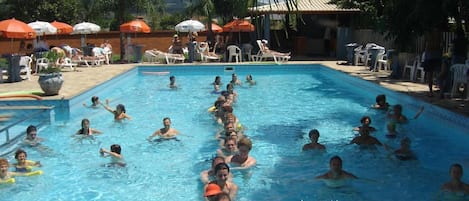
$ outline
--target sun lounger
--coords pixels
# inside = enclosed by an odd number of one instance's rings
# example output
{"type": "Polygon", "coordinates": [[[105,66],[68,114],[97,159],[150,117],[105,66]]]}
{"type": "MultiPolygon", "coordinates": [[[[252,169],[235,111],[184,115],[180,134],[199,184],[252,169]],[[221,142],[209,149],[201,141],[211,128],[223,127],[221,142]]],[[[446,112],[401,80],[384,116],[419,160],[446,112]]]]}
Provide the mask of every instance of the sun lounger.
{"type": "Polygon", "coordinates": [[[154,49],[155,50],[146,50],[145,53],[146,56],[150,56],[150,58],[158,61],[162,60],[166,62],[167,64],[182,63],[183,63],[185,59],[184,55],[180,54],[175,54],[169,53],[154,49]]]}
{"type": "Polygon", "coordinates": [[[281,62],[285,62],[288,61],[291,57],[289,53],[282,53],[267,49],[263,45],[261,40],[258,40],[256,41],[259,47],[259,51],[256,55],[252,55],[252,60],[255,61],[261,61],[265,59],[266,60],[271,58],[272,59],[277,63],[281,62]]]}

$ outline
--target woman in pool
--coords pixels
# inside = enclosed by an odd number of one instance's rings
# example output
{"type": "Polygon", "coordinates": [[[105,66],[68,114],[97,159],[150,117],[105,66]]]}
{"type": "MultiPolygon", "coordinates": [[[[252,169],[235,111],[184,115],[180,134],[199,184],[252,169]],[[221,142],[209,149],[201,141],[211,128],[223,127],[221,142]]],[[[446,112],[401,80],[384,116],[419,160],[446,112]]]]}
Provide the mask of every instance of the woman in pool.
{"type": "Polygon", "coordinates": [[[228,95],[233,95],[232,100],[232,102],[236,102],[237,94],[238,93],[234,91],[234,85],[232,83],[228,83],[230,84],[227,84],[226,89],[228,93],[228,95]]]}
{"type": "Polygon", "coordinates": [[[221,77],[220,76],[216,76],[214,82],[211,84],[215,85],[218,85],[219,86],[223,84],[221,81],[221,77]]]}
{"type": "MultiPolygon", "coordinates": [[[[396,123],[407,123],[408,121],[407,117],[402,113],[402,106],[399,104],[392,106],[392,109],[388,110],[387,115],[388,118],[392,121],[396,123]]],[[[412,119],[417,119],[424,110],[424,107],[422,106],[412,119]]]]}
{"type": "Polygon", "coordinates": [[[109,165],[113,166],[116,165],[121,166],[119,167],[123,167],[127,164],[124,161],[123,157],[121,154],[121,146],[117,144],[114,144],[110,146],[110,150],[107,150],[103,148],[100,148],[99,153],[100,151],[101,156],[106,157],[110,156],[111,157],[111,161],[109,165]]]}
{"type": "Polygon", "coordinates": [[[414,160],[418,158],[416,156],[410,148],[411,141],[408,137],[404,137],[406,138],[401,139],[400,144],[400,148],[396,150],[392,153],[397,159],[405,161],[406,160],[414,160]]]}
{"type": "Polygon", "coordinates": [[[22,174],[23,173],[19,173],[13,172],[8,171],[9,165],[8,160],[4,158],[0,158],[0,182],[8,181],[9,180],[15,176],[18,176],[22,174]]]}
{"type": "Polygon", "coordinates": [[[361,126],[359,126],[353,129],[354,131],[358,131],[362,128],[367,128],[372,132],[376,131],[376,129],[374,127],[370,126],[371,122],[371,118],[369,116],[365,116],[361,118],[360,123],[361,121],[361,126]]]}
{"type": "Polygon", "coordinates": [[[18,149],[15,153],[15,158],[17,161],[16,163],[12,164],[15,168],[15,172],[22,173],[32,172],[32,167],[40,167],[42,166],[40,162],[38,161],[33,161],[27,160],[27,154],[24,150],[20,149],[18,149]]]}
{"type": "Polygon", "coordinates": [[[210,182],[209,184],[216,184],[220,187],[222,191],[227,193],[229,194],[231,199],[235,200],[238,189],[238,186],[231,181],[230,180],[230,170],[229,166],[225,163],[221,163],[217,165],[214,168],[216,179],[210,182]]]}
{"type": "Polygon", "coordinates": [[[325,150],[326,147],[323,145],[319,143],[318,144],[318,139],[320,135],[319,131],[316,129],[311,129],[309,133],[309,137],[311,141],[311,143],[305,144],[302,149],[303,151],[312,150],[325,150]]]}
{"type": "Polygon", "coordinates": [[[106,100],[106,105],[102,104],[104,108],[110,112],[114,115],[114,120],[120,121],[126,119],[131,120],[131,118],[130,116],[126,114],[126,110],[124,105],[120,104],[117,105],[115,110],[112,109],[109,105],[109,100],[106,100]]]}
{"type": "Polygon", "coordinates": [[[91,105],[89,106],[86,105],[86,103],[83,103],[83,106],[91,108],[98,108],[101,103],[100,104],[99,97],[97,96],[92,96],[91,99],[91,105]]]}
{"type": "MultiPolygon", "coordinates": [[[[236,138],[232,138],[230,137],[224,140],[224,146],[221,148],[217,150],[217,155],[223,157],[225,157],[230,156],[236,154],[238,150],[237,149],[237,142],[236,138]]],[[[237,136],[236,134],[235,132],[235,136],[237,136]]]]}
{"type": "Polygon", "coordinates": [[[176,84],[176,80],[175,76],[170,76],[170,81],[169,88],[173,89],[177,89],[178,88],[176,84]]]}
{"type": "Polygon", "coordinates": [[[150,136],[149,135],[148,140],[151,141],[154,137],[159,136],[160,136],[160,139],[174,139],[179,133],[179,131],[171,127],[171,120],[169,117],[165,117],[164,119],[163,117],[163,123],[164,127],[157,130],[150,136]]]}
{"type": "Polygon", "coordinates": [[[443,192],[447,192],[460,194],[463,196],[468,196],[469,194],[469,184],[464,183],[461,179],[463,175],[463,167],[459,164],[455,164],[451,165],[449,173],[450,173],[451,179],[450,181],[442,185],[441,189],[443,192]]]}
{"type": "Polygon", "coordinates": [[[254,81],[251,74],[248,74],[246,77],[246,81],[249,85],[253,86],[251,85],[256,85],[256,81],[254,81]]]}
{"type": "MultiPolygon", "coordinates": [[[[220,156],[213,157],[210,169],[202,171],[200,175],[201,179],[201,180],[204,184],[208,184],[211,181],[216,179],[215,168],[218,164],[223,163],[225,162],[225,158],[220,156]]],[[[231,173],[229,176],[229,179],[233,178],[232,177],[231,173]]]]}
{"type": "Polygon", "coordinates": [[[357,179],[357,177],[351,173],[348,172],[342,169],[342,159],[338,156],[333,156],[330,160],[329,167],[329,171],[323,174],[316,177],[316,179],[322,179],[327,182],[325,184],[331,187],[339,187],[344,185],[344,182],[339,182],[348,179],[357,179]]]}
{"type": "Polygon", "coordinates": [[[26,136],[24,140],[23,141],[24,144],[31,146],[36,146],[40,144],[40,143],[44,141],[44,139],[39,137],[37,137],[37,128],[35,126],[31,125],[27,127],[26,132],[26,136]]]}
{"type": "Polygon", "coordinates": [[[381,94],[376,96],[376,104],[372,105],[372,108],[377,109],[383,110],[387,110],[389,107],[389,103],[386,102],[386,96],[383,94],[381,94]]]}
{"type": "Polygon", "coordinates": [[[81,121],[81,129],[79,129],[76,133],[76,135],[81,135],[90,136],[94,134],[101,134],[102,132],[98,130],[91,128],[90,127],[90,121],[86,118],[81,121]]]}
{"type": "Polygon", "coordinates": [[[232,76],[232,80],[230,82],[231,84],[236,85],[241,85],[242,84],[240,80],[238,78],[236,73],[233,73],[232,76]]]}
{"type": "Polygon", "coordinates": [[[208,184],[205,188],[204,192],[204,196],[206,201],[218,201],[218,195],[223,192],[220,187],[216,184],[208,184]]]}
{"type": "Polygon", "coordinates": [[[229,156],[225,159],[226,163],[233,164],[237,165],[242,168],[248,168],[254,166],[256,163],[256,159],[250,156],[249,157],[249,153],[252,148],[252,143],[250,139],[246,138],[243,138],[238,141],[238,153],[234,155],[230,156],[229,156]]]}

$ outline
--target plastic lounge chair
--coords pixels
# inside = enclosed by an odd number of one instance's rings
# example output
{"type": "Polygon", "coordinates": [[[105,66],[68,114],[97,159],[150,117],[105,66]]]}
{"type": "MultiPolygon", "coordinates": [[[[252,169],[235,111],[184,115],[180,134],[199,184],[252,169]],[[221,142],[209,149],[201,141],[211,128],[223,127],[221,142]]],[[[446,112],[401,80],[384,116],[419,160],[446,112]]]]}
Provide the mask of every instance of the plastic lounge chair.
{"type": "Polygon", "coordinates": [[[43,69],[47,69],[49,61],[47,58],[40,58],[36,60],[36,66],[35,73],[39,73],[39,71],[43,69]]]}
{"type": "Polygon", "coordinates": [[[154,63],[157,62],[157,58],[158,59],[156,54],[152,52],[154,51],[151,50],[146,50],[144,53],[144,62],[145,60],[150,63],[154,63]]]}
{"type": "Polygon", "coordinates": [[[31,70],[32,58],[29,56],[21,56],[19,64],[21,69],[20,70],[20,74],[23,73],[27,74],[26,75],[26,80],[30,80],[31,74],[32,68],[31,70]]]}
{"type": "MultiPolygon", "coordinates": [[[[460,64],[455,64],[451,66],[450,70],[452,73],[452,77],[453,81],[452,83],[451,98],[453,98],[455,93],[458,89],[460,85],[461,84],[465,84],[465,90],[468,91],[469,87],[469,76],[467,75],[469,68],[469,66],[468,65],[460,64]]],[[[467,99],[467,94],[466,97],[467,99]]]]}
{"type": "MultiPolygon", "coordinates": [[[[215,48],[213,48],[213,51],[211,52],[210,53],[208,48],[201,49],[203,48],[199,48],[201,59],[203,62],[216,61],[220,61],[221,59],[221,57],[215,53],[215,48]]],[[[216,42],[214,46],[215,47],[217,46],[218,42],[217,44],[216,42]]]]}
{"type": "Polygon", "coordinates": [[[155,55],[156,55],[155,58],[157,60],[163,60],[168,64],[173,64],[179,62],[183,63],[185,59],[184,55],[180,54],[173,54],[165,52],[158,50],[146,50],[149,51],[155,55]]]}
{"type": "Polygon", "coordinates": [[[67,67],[71,69],[71,71],[75,71],[75,67],[79,64],[75,63],[73,63],[71,59],[67,57],[65,58],[64,58],[63,62],[60,64],[59,65],[60,68],[64,68],[67,67]]]}
{"type": "Polygon", "coordinates": [[[232,59],[234,56],[236,64],[237,63],[240,62],[242,62],[242,54],[241,50],[238,46],[234,45],[230,45],[227,47],[228,55],[228,62],[232,62],[232,59]]]}
{"type": "Polygon", "coordinates": [[[283,55],[264,50],[261,40],[258,40],[256,41],[259,47],[259,53],[258,51],[257,55],[253,55],[252,58],[255,61],[261,61],[264,59],[268,60],[267,59],[271,58],[273,59],[275,63],[288,61],[291,57],[288,55],[283,55]]]}

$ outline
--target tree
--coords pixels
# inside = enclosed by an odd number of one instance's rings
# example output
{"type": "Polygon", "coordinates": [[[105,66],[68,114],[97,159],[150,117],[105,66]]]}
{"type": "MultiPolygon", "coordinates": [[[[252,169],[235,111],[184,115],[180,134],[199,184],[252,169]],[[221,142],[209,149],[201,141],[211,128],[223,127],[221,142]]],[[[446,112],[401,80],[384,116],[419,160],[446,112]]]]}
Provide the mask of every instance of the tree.
{"type": "Polygon", "coordinates": [[[79,4],[78,0],[5,0],[1,5],[3,12],[3,18],[10,18],[14,17],[18,19],[22,20],[26,22],[30,22],[38,20],[45,21],[51,21],[56,20],[65,21],[70,23],[76,21],[79,15],[79,4]]]}

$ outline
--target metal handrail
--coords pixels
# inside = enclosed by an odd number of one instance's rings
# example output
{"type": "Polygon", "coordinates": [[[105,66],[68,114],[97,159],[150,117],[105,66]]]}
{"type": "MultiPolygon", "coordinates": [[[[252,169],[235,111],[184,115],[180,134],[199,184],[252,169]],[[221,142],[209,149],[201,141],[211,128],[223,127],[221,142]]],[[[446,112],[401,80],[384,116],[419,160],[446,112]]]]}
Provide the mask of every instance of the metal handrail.
{"type": "Polygon", "coordinates": [[[1,129],[0,128],[0,133],[5,132],[6,134],[6,140],[5,144],[8,144],[10,141],[10,136],[9,129],[18,124],[34,117],[50,109],[50,108],[48,109],[42,109],[30,115],[16,121],[12,123],[1,129]]]}

